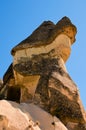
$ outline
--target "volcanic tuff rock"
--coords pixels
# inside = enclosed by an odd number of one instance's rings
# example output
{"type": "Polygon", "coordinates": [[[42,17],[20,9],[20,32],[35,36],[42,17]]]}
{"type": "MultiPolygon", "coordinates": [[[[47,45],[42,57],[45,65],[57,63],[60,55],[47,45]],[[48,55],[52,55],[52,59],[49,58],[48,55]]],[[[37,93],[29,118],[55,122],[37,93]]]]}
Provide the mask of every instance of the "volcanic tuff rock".
{"type": "Polygon", "coordinates": [[[13,56],[13,62],[9,67],[3,78],[3,86],[4,86],[1,91],[1,96],[6,98],[6,99],[18,102],[25,102],[32,103],[40,107],[54,116],[57,116],[69,130],[73,130],[78,129],[81,125],[80,130],[82,130],[86,129],[85,127],[86,121],[86,114],[80,99],[79,93],[78,89],[76,85],[72,80],[67,71],[65,65],[65,63],[69,57],[71,52],[71,46],[75,41],[75,37],[77,30],[75,26],[71,22],[69,18],[65,17],[64,17],[56,24],[50,21],[46,21],[41,24],[31,35],[21,42],[15,47],[12,49],[11,53],[13,56]],[[71,124],[73,124],[73,129],[71,124]]]}
{"type": "MultiPolygon", "coordinates": [[[[6,128],[5,130],[67,130],[67,129],[59,119],[55,117],[51,117],[53,116],[51,115],[37,106],[31,103],[32,104],[24,103],[20,103],[22,104],[15,103],[11,101],[7,101],[4,100],[0,101],[0,114],[6,115],[4,116],[0,116],[0,126],[2,126],[2,128],[6,128]]],[[[0,130],[4,130],[3,129],[0,129],[0,130]]]]}
{"type": "Polygon", "coordinates": [[[0,78],[0,88],[2,88],[3,82],[0,78]]]}

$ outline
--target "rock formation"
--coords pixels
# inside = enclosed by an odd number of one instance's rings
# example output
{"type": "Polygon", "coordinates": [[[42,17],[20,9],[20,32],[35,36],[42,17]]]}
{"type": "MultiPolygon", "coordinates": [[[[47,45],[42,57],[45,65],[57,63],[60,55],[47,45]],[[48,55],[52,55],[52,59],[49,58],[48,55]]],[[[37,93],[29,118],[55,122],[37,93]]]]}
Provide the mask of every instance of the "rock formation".
{"type": "MultiPolygon", "coordinates": [[[[80,98],[78,89],[76,85],[71,78],[68,73],[65,66],[65,63],[69,57],[71,52],[71,46],[75,41],[75,37],[77,30],[75,26],[71,22],[69,18],[65,17],[64,17],[56,24],[50,21],[46,21],[41,24],[32,34],[12,49],[11,53],[13,57],[13,62],[9,67],[7,71],[3,77],[3,88],[2,88],[0,93],[2,98],[4,97],[5,99],[15,101],[20,103],[25,102],[32,103],[41,108],[52,115],[53,116],[55,116],[60,119],[62,123],[67,127],[61,130],[66,130],[68,127],[68,130],[86,130],[85,126],[86,124],[86,114],[81,101],[80,98]]],[[[53,130],[52,127],[51,130],[53,130]]]]}
{"type": "MultiPolygon", "coordinates": [[[[31,103],[32,104],[23,103],[19,104],[15,103],[16,102],[2,100],[1,102],[0,100],[0,114],[6,115],[4,116],[0,116],[1,120],[0,118],[0,122],[1,126],[3,122],[3,124],[2,128],[3,128],[3,125],[6,129],[6,130],[10,129],[11,130],[54,130],[56,127],[56,130],[67,130],[67,129],[61,122],[58,118],[54,117],[53,117],[45,111],[40,108],[37,106],[31,103]],[[28,129],[30,128],[32,127],[32,129],[28,129]]],[[[0,129],[0,130],[4,130],[2,129],[0,129]]]]}
{"type": "Polygon", "coordinates": [[[2,88],[3,82],[0,78],[0,90],[2,88]]]}

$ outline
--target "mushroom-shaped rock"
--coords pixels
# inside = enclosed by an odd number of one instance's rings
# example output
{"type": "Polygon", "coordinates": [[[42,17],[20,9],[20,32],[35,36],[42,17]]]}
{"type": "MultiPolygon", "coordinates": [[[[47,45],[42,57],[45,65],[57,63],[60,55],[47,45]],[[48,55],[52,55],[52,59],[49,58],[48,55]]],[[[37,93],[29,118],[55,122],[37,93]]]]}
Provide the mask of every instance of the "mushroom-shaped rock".
{"type": "Polygon", "coordinates": [[[75,40],[76,28],[67,17],[62,18],[57,24],[54,24],[54,23],[50,21],[46,21],[41,24],[31,35],[20,43],[15,47],[13,48],[11,52],[14,57],[14,62],[18,62],[19,59],[23,57],[26,58],[24,57],[29,57],[29,58],[39,55],[46,56],[44,55],[48,56],[48,55],[52,57],[50,58],[54,58],[60,56],[65,61],[67,60],[70,54],[71,49],[71,45],[75,40]]]}
{"type": "Polygon", "coordinates": [[[66,126],[67,122],[70,122],[79,123],[83,124],[86,123],[86,116],[85,111],[81,102],[78,90],[76,85],[72,80],[66,70],[65,63],[70,55],[71,50],[71,46],[75,40],[75,36],[77,31],[76,27],[72,24],[69,18],[65,17],[64,17],[56,24],[55,24],[50,21],[46,21],[41,24],[31,35],[20,43],[15,47],[13,48],[11,52],[13,56],[14,60],[10,67],[11,68],[7,70],[12,70],[12,75],[8,74],[9,71],[6,72],[3,79],[5,85],[7,85],[7,99],[14,100],[21,102],[31,102],[39,106],[45,110],[53,115],[56,115],[66,126]]]}

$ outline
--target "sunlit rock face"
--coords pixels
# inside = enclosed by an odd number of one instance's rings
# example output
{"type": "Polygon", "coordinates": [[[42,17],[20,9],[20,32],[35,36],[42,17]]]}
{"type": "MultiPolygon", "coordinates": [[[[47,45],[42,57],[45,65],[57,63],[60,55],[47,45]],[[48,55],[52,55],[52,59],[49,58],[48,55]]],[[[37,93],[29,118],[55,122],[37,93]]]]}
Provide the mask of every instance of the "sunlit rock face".
{"type": "MultiPolygon", "coordinates": [[[[4,94],[6,99],[11,100],[18,102],[26,102],[33,103],[40,107],[54,116],[56,116],[66,125],[64,126],[68,126],[68,122],[75,123],[77,123],[77,129],[79,125],[80,124],[85,124],[86,122],[86,116],[85,111],[81,102],[77,86],[76,85],[71,78],[68,73],[65,66],[65,63],[69,57],[71,52],[71,46],[75,41],[75,36],[77,31],[76,28],[67,17],[64,17],[56,24],[50,21],[46,21],[41,24],[31,35],[20,43],[15,47],[12,49],[11,53],[13,56],[13,62],[9,67],[3,78],[4,86],[1,92],[4,94]]],[[[70,129],[72,129],[71,125],[70,124],[70,129]]]]}
{"type": "Polygon", "coordinates": [[[64,17],[64,18],[60,20],[57,24],[52,23],[54,22],[48,21],[44,21],[30,36],[24,40],[19,44],[15,47],[13,48],[11,52],[14,57],[14,64],[16,64],[20,58],[26,57],[30,58],[37,55],[42,55],[42,56],[46,55],[47,57],[49,54],[49,57],[54,58],[60,56],[65,61],[67,60],[70,54],[71,46],[71,44],[75,41],[76,29],[76,28],[67,17],[64,17]]]}
{"type": "Polygon", "coordinates": [[[1,101],[0,102],[0,130],[68,130],[60,120],[56,117],[52,117],[52,115],[51,115],[42,109],[35,105],[31,103],[32,104],[26,103],[20,103],[20,104],[10,101],[3,100],[1,101]]]}
{"type": "Polygon", "coordinates": [[[50,21],[46,21],[41,24],[30,36],[15,47],[13,48],[11,52],[14,58],[13,63],[13,65],[12,65],[14,69],[13,68],[14,79],[13,78],[9,81],[9,85],[10,87],[10,82],[13,82],[13,85],[11,83],[11,86],[16,86],[19,88],[20,85],[21,87],[21,98],[20,98],[22,102],[22,99],[24,99],[24,101],[29,98],[33,99],[38,83],[42,75],[44,75],[45,72],[48,73],[51,71],[52,73],[52,69],[57,65],[57,67],[60,61],[60,66],[66,71],[65,65],[64,64],[67,60],[70,55],[71,49],[71,45],[75,40],[76,28],[67,17],[64,17],[63,19],[59,21],[56,25],[50,21]],[[12,81],[14,81],[15,78],[15,83],[12,81]],[[28,95],[29,92],[29,97],[28,95]],[[25,96],[27,95],[27,97],[25,96]],[[26,93],[27,91],[27,94],[26,93]]]}
{"type": "Polygon", "coordinates": [[[32,47],[20,50],[17,51],[14,56],[14,65],[18,63],[18,62],[26,59],[26,58],[30,59],[34,57],[35,56],[42,55],[42,57],[46,58],[44,57],[51,58],[49,57],[54,58],[60,57],[65,61],[66,61],[70,55],[71,49],[71,41],[69,37],[64,34],[60,34],[60,35],[56,37],[56,39],[50,44],[46,45],[42,46],[44,45],[36,47],[32,47]]]}

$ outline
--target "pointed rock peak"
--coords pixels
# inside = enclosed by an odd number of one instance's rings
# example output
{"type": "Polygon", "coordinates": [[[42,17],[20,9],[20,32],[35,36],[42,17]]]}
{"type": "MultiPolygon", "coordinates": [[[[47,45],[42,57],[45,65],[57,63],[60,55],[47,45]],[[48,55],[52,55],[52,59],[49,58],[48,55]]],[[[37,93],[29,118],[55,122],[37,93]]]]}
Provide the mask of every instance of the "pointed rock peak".
{"type": "Polygon", "coordinates": [[[73,44],[75,41],[75,36],[77,32],[77,28],[76,27],[71,21],[68,17],[64,16],[66,17],[64,17],[60,20],[58,21],[55,28],[55,32],[60,31],[58,32],[63,33],[67,35],[71,40],[71,44],[73,44]]]}
{"type": "Polygon", "coordinates": [[[70,24],[71,23],[72,24],[70,19],[66,16],[65,15],[62,19],[57,22],[57,24],[61,23],[65,23],[70,24]]]}

